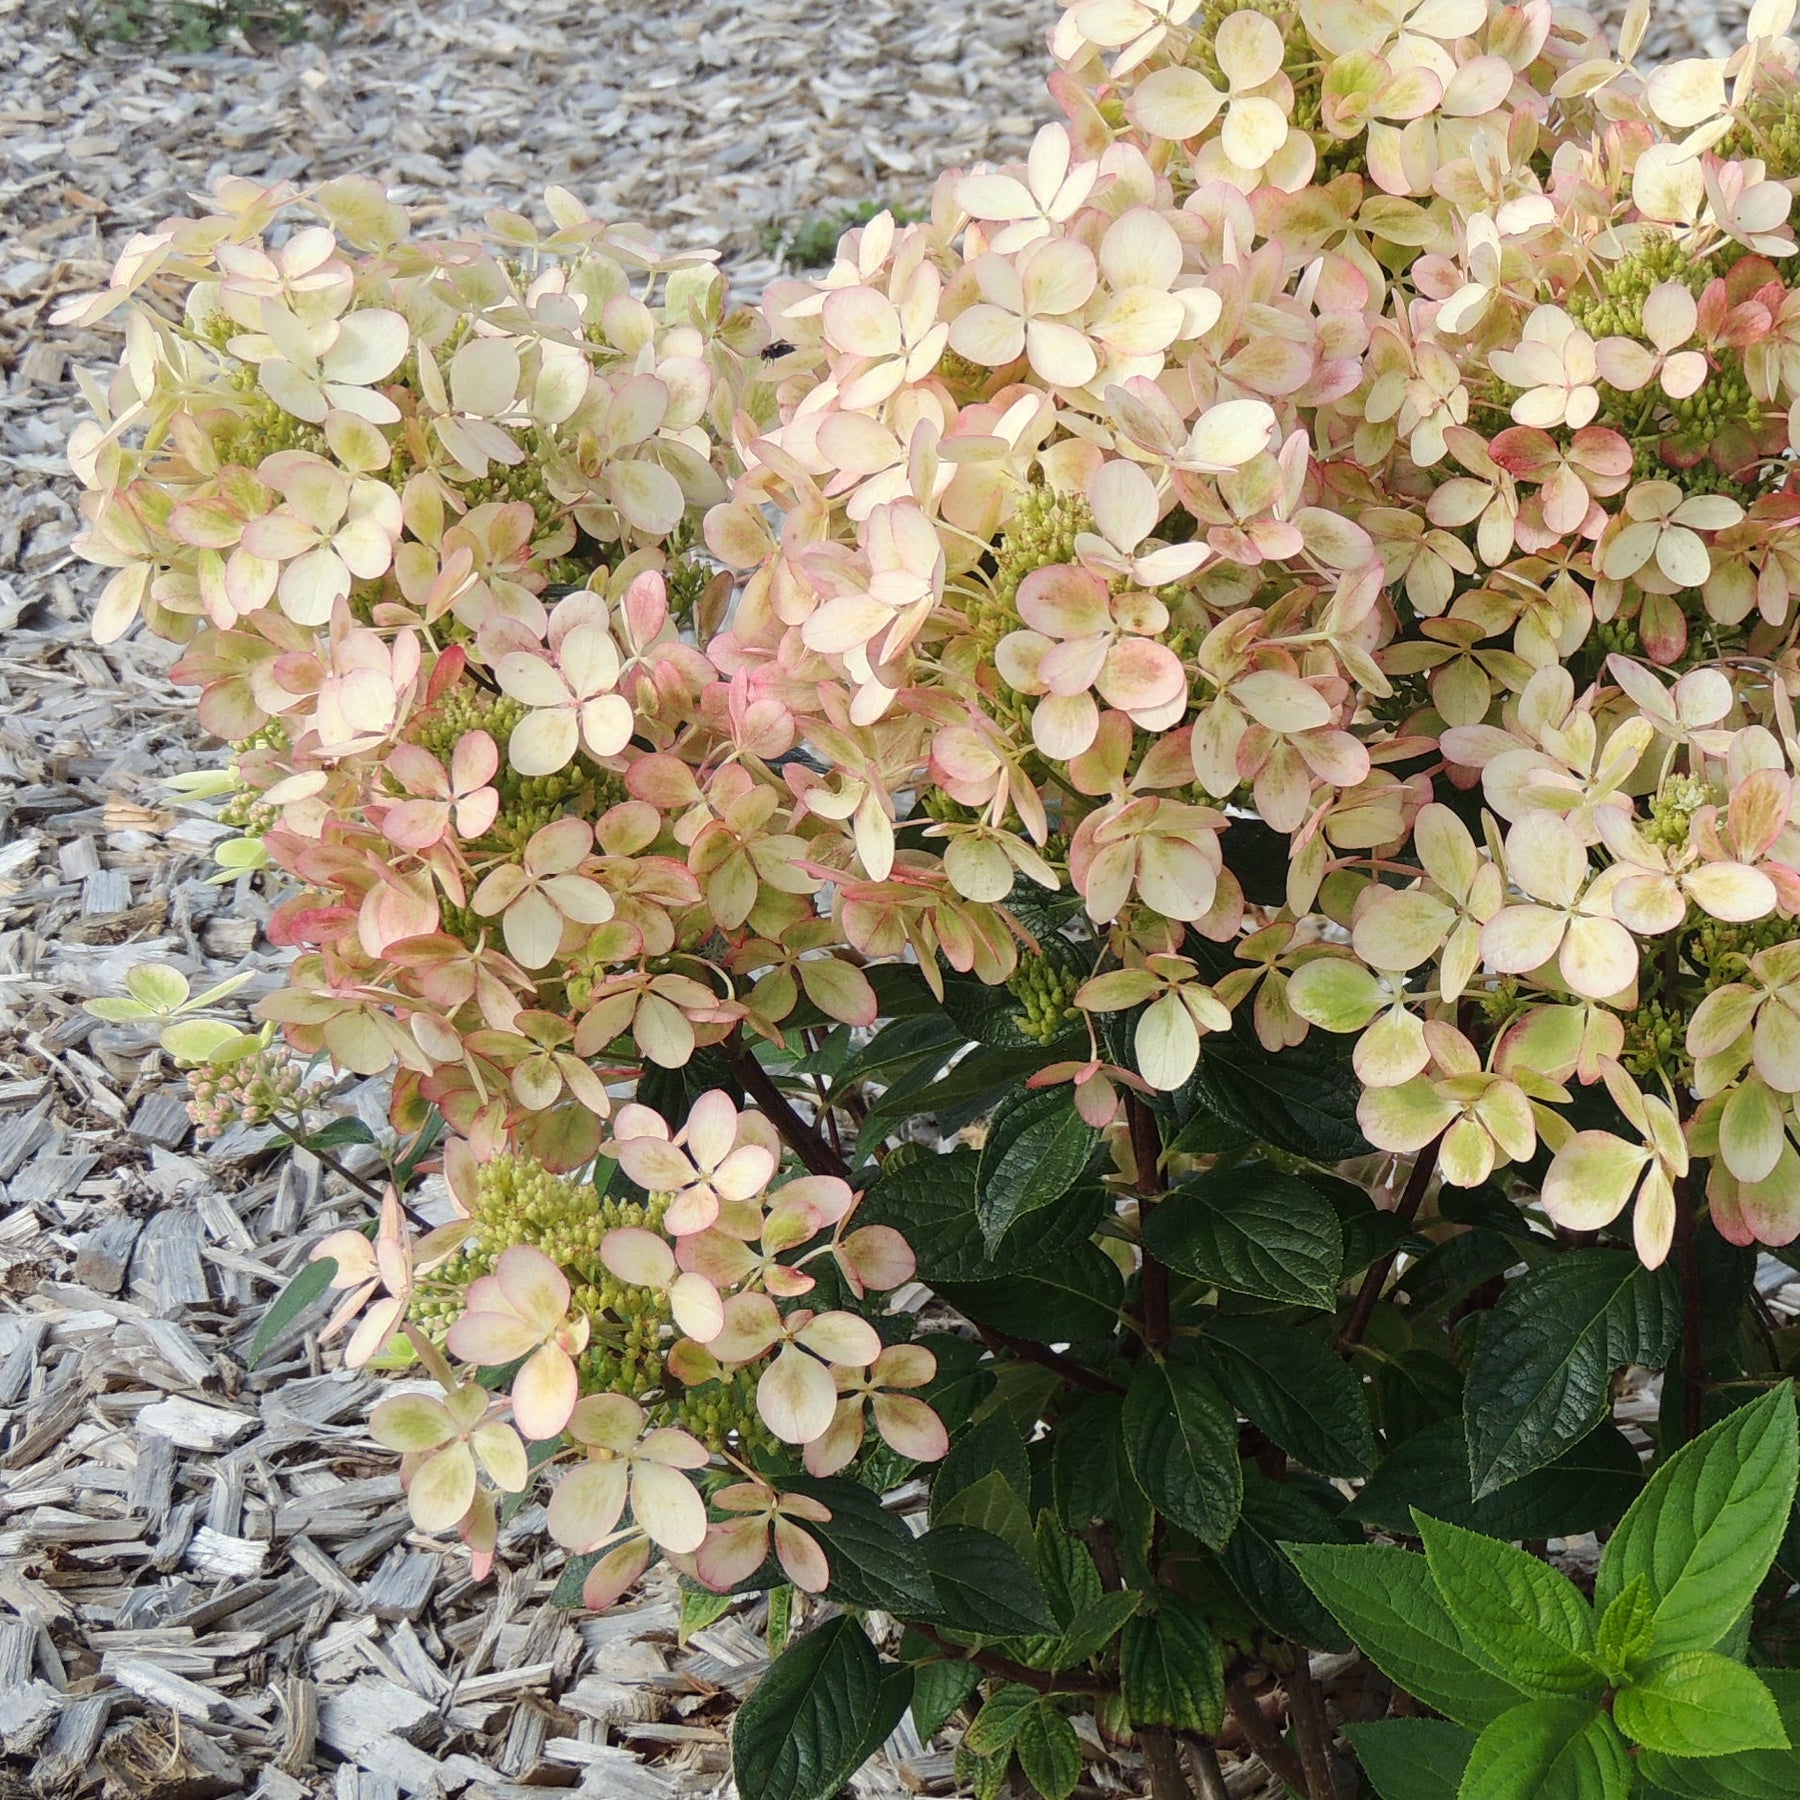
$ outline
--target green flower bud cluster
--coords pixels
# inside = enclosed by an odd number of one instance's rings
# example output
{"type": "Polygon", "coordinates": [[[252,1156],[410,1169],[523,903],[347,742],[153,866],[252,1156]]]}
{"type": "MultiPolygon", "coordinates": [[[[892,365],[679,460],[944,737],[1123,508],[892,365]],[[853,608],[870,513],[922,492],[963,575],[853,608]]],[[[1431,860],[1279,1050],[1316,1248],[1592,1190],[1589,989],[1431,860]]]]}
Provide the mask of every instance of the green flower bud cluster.
{"type": "MultiPolygon", "coordinates": [[[[258,387],[258,370],[247,363],[229,372],[228,383],[245,396],[235,424],[213,445],[221,465],[238,465],[255,471],[267,456],[280,451],[298,450],[329,458],[330,448],[322,429],[286,412],[258,387]]],[[[234,335],[238,328],[231,324],[234,335]]]]}
{"type": "Polygon", "coordinates": [[[1687,844],[1691,819],[1695,813],[1715,798],[1707,784],[1691,776],[1674,775],[1670,777],[1649,803],[1649,815],[1642,827],[1644,835],[1651,843],[1664,847],[1674,848],[1687,844]]]}
{"type": "Polygon", "coordinates": [[[665,572],[668,601],[672,617],[685,622],[691,622],[705,590],[717,571],[705,562],[687,554],[676,554],[671,557],[665,572]]]}
{"type": "Polygon", "coordinates": [[[1085,498],[1038,485],[1025,490],[995,552],[996,566],[992,584],[994,597],[1006,615],[1005,630],[1017,625],[1016,596],[1023,579],[1040,568],[1074,561],[1076,536],[1093,530],[1093,516],[1085,498]]]}
{"type": "Polygon", "coordinates": [[[1753,93],[1731,132],[1717,145],[1714,153],[1724,161],[1758,157],[1766,163],[1766,178],[1783,183],[1800,174],[1800,93],[1785,72],[1759,71],[1758,91],[1753,93]]]}
{"type": "Polygon", "coordinates": [[[919,809],[932,819],[940,823],[973,823],[978,815],[976,810],[957,801],[942,789],[935,786],[925,786],[919,790],[917,802],[919,809]]]}
{"type": "Polygon", "coordinates": [[[288,750],[291,746],[291,737],[284,719],[273,715],[263,726],[246,738],[233,743],[232,748],[235,756],[240,757],[259,749],[267,749],[279,752],[288,750]]]}
{"type": "Polygon", "coordinates": [[[528,454],[523,461],[514,465],[492,464],[487,476],[471,482],[460,490],[472,509],[487,504],[507,504],[522,501],[529,505],[540,525],[549,526],[560,518],[563,508],[550,492],[542,475],[543,463],[537,454],[528,454]]]}
{"type": "Polygon", "coordinates": [[[1023,1034],[1047,1045],[1062,1033],[1068,1022],[1079,1016],[1072,1000],[1083,979],[1079,969],[1066,966],[1054,955],[1023,956],[1006,987],[1020,1003],[1021,1011],[1012,1017],[1023,1034]]]}
{"type": "Polygon", "coordinates": [[[1699,914],[1683,945],[1688,962],[1703,975],[1706,991],[1742,979],[1751,958],[1761,951],[1791,941],[1796,933],[1793,921],[1776,914],[1763,919],[1743,923],[1718,920],[1699,914]]]}
{"type": "Polygon", "coordinates": [[[681,1392],[670,1400],[668,1423],[688,1430],[717,1455],[733,1448],[739,1452],[776,1449],[776,1441],[763,1423],[755,1403],[756,1384],[762,1368],[754,1363],[729,1372],[723,1379],[681,1392]]]}
{"type": "Polygon", "coordinates": [[[1599,278],[1599,291],[1579,286],[1564,296],[1562,304],[1579,325],[1595,338],[1612,335],[1642,337],[1644,303],[1651,291],[1665,282],[1679,281],[1697,295],[1716,271],[1708,258],[1695,258],[1686,247],[1670,236],[1651,232],[1637,251],[1609,267],[1599,278]]]}
{"type": "Polygon", "coordinates": [[[419,718],[409,736],[411,741],[440,759],[447,768],[457,743],[471,731],[486,730],[503,751],[511,731],[527,712],[525,705],[507,696],[486,690],[465,681],[456,686],[419,718]]]}
{"type": "Polygon", "coordinates": [[[251,792],[242,792],[230,797],[221,808],[218,817],[219,823],[234,828],[244,837],[259,838],[276,824],[280,816],[280,809],[261,800],[259,796],[251,792]]]}
{"type": "Polygon", "coordinates": [[[497,781],[501,799],[499,815],[484,841],[520,851],[536,830],[572,814],[592,821],[627,796],[621,780],[602,771],[581,754],[565,768],[545,776],[525,777],[504,762],[497,781]]]}
{"type": "Polygon", "coordinates": [[[1642,657],[1643,649],[1635,620],[1621,615],[1604,622],[1598,621],[1594,624],[1591,642],[1600,655],[1617,654],[1633,658],[1642,657]]]}
{"type": "Polygon", "coordinates": [[[1682,1084],[1691,1076],[1691,1064],[1684,1053],[1688,1020],[1685,1012],[1652,998],[1623,1017],[1624,1041],[1620,1060],[1633,1075],[1643,1079],[1661,1073],[1682,1084]]]}
{"type": "Polygon", "coordinates": [[[200,1139],[218,1138],[230,1125],[262,1126],[281,1114],[295,1115],[321,1092],[323,1084],[306,1085],[301,1068],[283,1046],[273,1045],[220,1066],[203,1064],[186,1072],[190,1092],[186,1108],[200,1139]]]}

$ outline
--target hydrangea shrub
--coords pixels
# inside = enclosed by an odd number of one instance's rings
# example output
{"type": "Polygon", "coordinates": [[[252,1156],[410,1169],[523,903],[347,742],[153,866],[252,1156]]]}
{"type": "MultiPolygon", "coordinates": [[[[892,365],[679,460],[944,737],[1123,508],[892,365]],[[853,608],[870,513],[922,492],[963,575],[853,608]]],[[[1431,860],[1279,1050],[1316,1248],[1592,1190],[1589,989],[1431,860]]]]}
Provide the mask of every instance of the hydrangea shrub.
{"type": "MultiPolygon", "coordinates": [[[[1227,1731],[1309,1800],[1332,1800],[1335,1723],[1387,1704],[1367,1683],[1328,1710],[1308,1655],[1361,1643],[1387,1680],[1450,1721],[1352,1737],[1384,1799],[1692,1792],[1669,1759],[1720,1761],[1705,1780],[1800,1779],[1776,1688],[1746,1670],[1743,1616],[1783,1544],[1708,1575],[1749,1469],[1779,1541],[1794,1483],[1788,1344],[1753,1289],[1754,1249],[1800,1238],[1800,728],[1796,727],[1800,408],[1800,61],[1791,0],[1760,0],[1732,57],[1640,67],[1641,3],[1617,37],[1545,0],[1077,0],[1049,34],[1055,107],[1022,166],[947,172],[918,223],[880,215],[845,236],[830,272],[734,308],[723,275],[549,192],[548,229],[504,212],[472,239],[421,239],[375,183],[218,188],[210,210],[133,239],[109,288],[64,316],[124,319],[125,354],[73,443],[105,642],[143,624],[177,643],[206,728],[233,745],[221,874],[277,881],[288,979],[242,1033],[154,969],[107,1016],[155,1020],[194,1078],[196,1119],[305,1122],[330,1069],[389,1078],[404,1178],[438,1129],[455,1220],[415,1237],[399,1179],[370,1226],[319,1243],[349,1361],[408,1375],[372,1415],[422,1531],[460,1533],[482,1572],[534,1521],[569,1554],[565,1597],[610,1606],[660,1557],[697,1593],[792,1587],[902,1629],[831,1619],[778,1660],[735,1733],[744,1800],[827,1800],[909,1707],[926,1737],[960,1717],[959,1778],[985,1798],[1018,1774],[1055,1800],[1111,1745],[1143,1756],[1156,1798],[1223,1792],[1215,1744],[1227,1731]],[[1619,1576],[1595,1624],[1514,1541],[1611,1530],[1619,1576]],[[1413,1637],[1369,1624],[1364,1532],[1423,1538],[1431,1581],[1391,1574],[1413,1637]],[[1614,1371],[1666,1368],[1656,1487],[1610,1417],[1614,1371]],[[1673,1452],[1766,1387],[1757,1422],[1673,1452]],[[881,1496],[925,1497],[921,1536],[881,1496]]],[[[1776,1658],[1790,1602],[1778,1572],[1752,1617],[1758,1658],[1776,1658]]]]}

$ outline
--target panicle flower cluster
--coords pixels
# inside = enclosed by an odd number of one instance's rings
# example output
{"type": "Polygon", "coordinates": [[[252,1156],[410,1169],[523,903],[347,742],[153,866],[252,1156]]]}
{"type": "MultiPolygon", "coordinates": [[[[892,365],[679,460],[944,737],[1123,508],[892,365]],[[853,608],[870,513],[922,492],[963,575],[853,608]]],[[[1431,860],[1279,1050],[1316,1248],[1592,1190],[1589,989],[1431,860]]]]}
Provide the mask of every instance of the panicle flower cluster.
{"type": "MultiPolygon", "coordinates": [[[[479,1462],[501,1489],[524,1473],[515,1430],[579,1446],[551,1524],[571,1546],[608,1543],[624,1508],[677,1557],[710,1540],[693,1479],[706,1451],[661,1412],[673,1390],[583,1392],[580,1361],[621,1315],[576,1292],[651,1294],[672,1383],[718,1381],[756,1363],[755,1407],[774,1437],[839,1451],[881,1356],[904,1389],[924,1366],[849,1309],[808,1310],[789,1252],[821,1237],[855,1294],[849,1188],[779,1180],[774,1138],[720,1095],[669,1121],[625,1093],[711,1045],[788,1042],[797,1021],[876,1022],[875,963],[1008,984],[1042,953],[1021,894],[1072,893],[1080,924],[1014,992],[1034,1035],[1085,1024],[1090,1056],[1054,1065],[1092,1124],[1113,1125],[1122,1084],[1177,1089],[1236,1016],[1274,1050],[1317,1030],[1353,1035],[1364,1135],[1469,1187],[1550,1151],[1543,1208],[1578,1230],[1632,1213],[1641,1255],[1660,1262],[1693,1157],[1726,1236],[1781,1244],[1800,1234],[1799,684],[1800,256],[1789,220],[1800,169],[1794,0],[1759,0],[1733,56],[1640,68],[1641,3],[1618,40],[1551,0],[1074,0],[1051,32],[1053,121],[1018,166],[946,173],[919,223],[880,215],[847,236],[823,279],[775,283],[758,317],[728,307],[724,280],[550,194],[551,232],[497,214],[488,244],[420,241],[372,183],[335,181],[307,198],[228,182],[212,211],[134,239],[108,291],[68,315],[126,310],[126,353],[70,451],[88,487],[85,553],[115,569],[96,626],[178,638],[207,724],[235,741],[265,860],[294,883],[271,933],[296,951],[287,987],[260,1003],[296,1051],[394,1080],[397,1111],[435,1104],[468,1154],[578,1171],[603,1145],[662,1210],[611,1230],[578,1269],[521,1240],[470,1285],[449,1353],[521,1366],[508,1402],[439,1367],[450,1396],[381,1416],[427,1519],[470,1526],[479,1462]]],[[[801,1512],[756,1488],[718,1496],[739,1561],[770,1539],[809,1574],[801,1512]]],[[[873,1415],[925,1453],[925,1422],[894,1401],[873,1415]]],[[[630,1538],[598,1588],[642,1564],[630,1538]]]]}

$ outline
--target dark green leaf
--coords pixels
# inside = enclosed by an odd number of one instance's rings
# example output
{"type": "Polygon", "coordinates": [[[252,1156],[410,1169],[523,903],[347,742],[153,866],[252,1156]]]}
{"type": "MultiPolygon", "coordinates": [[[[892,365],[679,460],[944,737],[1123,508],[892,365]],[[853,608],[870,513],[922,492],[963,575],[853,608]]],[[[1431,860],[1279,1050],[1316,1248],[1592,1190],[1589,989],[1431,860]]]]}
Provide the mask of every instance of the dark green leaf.
{"type": "Polygon", "coordinates": [[[1099,1394],[1082,1401],[1061,1423],[1053,1436],[1052,1483],[1056,1508],[1064,1525],[1079,1532],[1095,1521],[1117,1518],[1122,1454],[1122,1396],[1099,1394]]]}
{"type": "Polygon", "coordinates": [[[1036,1530],[1036,1567],[1057,1626],[1065,1629],[1102,1598],[1103,1588],[1092,1557],[1082,1540],[1063,1527],[1051,1513],[1045,1511],[1038,1519],[1036,1530]]]}
{"type": "Polygon", "coordinates": [[[1149,1217],[1145,1232],[1147,1248],[1169,1267],[1234,1293],[1329,1310],[1335,1306],[1343,1259],[1342,1235],[1334,1208],[1310,1184],[1259,1165],[1196,1176],[1164,1199],[1149,1217]]]}
{"type": "Polygon", "coordinates": [[[1134,1725],[1156,1725],[1213,1735],[1219,1731],[1225,1706],[1222,1650],[1200,1607],[1172,1592],[1164,1592],[1156,1612],[1135,1617],[1125,1627],[1120,1654],[1120,1687],[1127,1714],[1134,1725]]]}
{"type": "Polygon", "coordinates": [[[583,1607],[583,1591],[588,1575],[605,1552],[595,1552],[571,1555],[565,1565],[551,1594],[550,1605],[565,1610],[577,1610],[583,1607]]]}
{"type": "Polygon", "coordinates": [[[1375,1447],[1362,1385],[1348,1364],[1314,1335],[1295,1326],[1263,1317],[1218,1315],[1210,1323],[1202,1348],[1231,1401],[1250,1421],[1301,1464],[1331,1478],[1366,1476],[1374,1461],[1375,1447]]]}
{"type": "Polygon", "coordinates": [[[1237,1426],[1232,1410],[1212,1379],[1193,1364],[1148,1361],[1135,1373],[1122,1412],[1124,1450],[1133,1476],[1156,1510],[1215,1549],[1223,1545],[1236,1522],[1242,1498],[1242,1472],[1237,1450],[1237,1426]]]}
{"type": "Polygon", "coordinates": [[[1476,1734],[1445,1720],[1391,1719],[1345,1727],[1345,1734],[1380,1800],[1455,1800],[1463,1771],[1476,1740],[1476,1734]]]}
{"type": "Polygon", "coordinates": [[[965,1041],[957,1027],[942,1014],[935,1012],[895,1021],[885,1026],[843,1063],[836,1080],[846,1083],[876,1076],[889,1083],[898,1072],[911,1069],[928,1055],[937,1054],[939,1067],[954,1047],[965,1041]]]}
{"type": "Polygon", "coordinates": [[[373,1131],[361,1120],[354,1117],[340,1117],[330,1121],[320,1128],[299,1133],[283,1133],[288,1140],[312,1151],[331,1150],[339,1148],[372,1144],[376,1141],[373,1131]]]}
{"type": "Polygon", "coordinates": [[[977,1168],[977,1210],[986,1246],[995,1251],[1011,1227],[1060,1199],[1085,1174],[1101,1136],[1075,1112],[1072,1087],[1065,1085],[1035,1090],[1026,1087],[1002,1103],[990,1125],[977,1168]]]}
{"type": "Polygon", "coordinates": [[[1375,1407],[1378,1424],[1391,1452],[1418,1433],[1443,1421],[1450,1421],[1455,1443],[1455,1459],[1462,1469],[1462,1489],[1468,1490],[1468,1452],[1462,1424],[1463,1372],[1438,1349],[1426,1345],[1410,1347],[1393,1354],[1374,1354],[1366,1343],[1359,1359],[1373,1365],[1375,1407]]]}
{"type": "Polygon", "coordinates": [[[1614,1717],[1622,1732],[1647,1749],[1673,1756],[1706,1758],[1748,1751],[1788,1749],[1790,1744],[1772,1693],[1757,1675],[1738,1662],[1710,1651],[1691,1651],[1658,1659],[1634,1675],[1615,1697],[1614,1717]]]}
{"type": "Polygon", "coordinates": [[[965,1703],[979,1684],[982,1672],[973,1662],[952,1660],[932,1660],[915,1665],[911,1707],[914,1725],[922,1742],[929,1744],[955,1711],[965,1703]]]}
{"type": "Polygon", "coordinates": [[[1115,1329],[1123,1296],[1123,1281],[1116,1264],[1097,1247],[1085,1241],[1061,1253],[1055,1260],[1008,1279],[975,1283],[938,1281],[931,1284],[944,1300],[971,1319],[1034,1342],[1073,1343],[1106,1336],[1115,1329]]]}
{"type": "Polygon", "coordinates": [[[1361,1087],[1350,1065],[1348,1042],[1315,1030],[1299,1045],[1273,1053],[1262,1049],[1247,1021],[1205,1039],[1192,1085],[1197,1103],[1279,1149],[1326,1164],[1368,1152],[1355,1118],[1361,1087]]]}
{"type": "Polygon", "coordinates": [[[1092,1185],[1079,1187],[1008,1231],[991,1257],[984,1242],[977,1207],[977,1157],[968,1151],[941,1156],[927,1152],[883,1174],[871,1185],[857,1214],[857,1224],[885,1224],[900,1230],[916,1250],[919,1278],[934,1286],[942,1282],[982,1282],[1021,1272],[1058,1258],[1088,1240],[1108,1201],[1103,1189],[1092,1185]]]}
{"type": "Polygon", "coordinates": [[[326,1292],[337,1272],[337,1262],[327,1256],[305,1262],[270,1303],[258,1325],[249,1349],[248,1366],[254,1368],[270,1347],[296,1318],[326,1292]]]}
{"type": "Polygon", "coordinates": [[[1057,1671],[1079,1667],[1100,1653],[1137,1611],[1144,1597],[1138,1590],[1114,1589],[1103,1593],[1089,1605],[1055,1639],[1048,1642],[1034,1641],[1031,1665],[1057,1671]]]}
{"type": "Polygon", "coordinates": [[[1602,1556],[1595,1591],[1596,1605],[1604,1609],[1634,1576],[1644,1575],[1655,1605],[1655,1648],[1664,1653],[1713,1648],[1746,1609],[1769,1568],[1793,1502],[1800,1459],[1792,1384],[1784,1381],[1759,1400],[1728,1417],[1676,1453],[1656,1474],[1621,1522],[1602,1556]]]}
{"type": "Polygon", "coordinates": [[[1022,1718],[1013,1748],[1023,1772],[1042,1800],[1066,1800],[1079,1779],[1082,1763],[1079,1741],[1069,1720],[1046,1700],[1042,1700],[1022,1718]]]}
{"type": "Polygon", "coordinates": [[[1466,1727],[1481,1729],[1526,1698],[1518,1687],[1491,1672],[1477,1656],[1442,1600],[1423,1556],[1383,1545],[1290,1544],[1285,1548],[1307,1584],[1373,1662],[1399,1686],[1419,1700],[1466,1727]]]}
{"type": "Polygon", "coordinates": [[[883,1680],[880,1664],[858,1621],[844,1614],[809,1632],[777,1659],[738,1710],[731,1734],[732,1770],[742,1800],[831,1800],[863,1761],[871,1724],[881,1711],[883,1680]]]}
{"type": "Polygon", "coordinates": [[[819,1478],[798,1475],[781,1478],[782,1488],[817,1499],[831,1510],[831,1519],[802,1526],[824,1547],[830,1564],[829,1597],[844,1605],[875,1608],[903,1615],[929,1613],[934,1603],[934,1590],[916,1539],[900,1518],[882,1507],[878,1497],[860,1484],[841,1478],[819,1478]]]}
{"type": "Polygon", "coordinates": [[[1015,1421],[1004,1406],[995,1405],[955,1440],[949,1453],[938,1466],[932,1485],[933,1511],[989,1473],[998,1473],[1022,1499],[1030,1495],[1031,1477],[1025,1444],[1015,1421]]]}
{"type": "Polygon", "coordinates": [[[997,1469],[955,1493],[943,1506],[933,1504],[932,1523],[969,1525],[990,1533],[1007,1543],[1024,1561],[1035,1555],[1035,1540],[1028,1504],[997,1469]]]}
{"type": "Polygon", "coordinates": [[[1409,1535],[1413,1506],[1450,1522],[1504,1540],[1576,1535],[1615,1524],[1644,1485],[1638,1454],[1615,1426],[1606,1422],[1548,1465],[1477,1501],[1472,1498],[1464,1426],[1454,1417],[1415,1433],[1389,1455],[1352,1503],[1351,1515],[1376,1528],[1409,1535]]]}
{"type": "Polygon", "coordinates": [[[1669,1274],[1645,1270],[1629,1252],[1596,1249],[1566,1252],[1512,1284],[1485,1320],[1465,1389],[1465,1419],[1474,1491],[1479,1498],[1550,1462],[1592,1430],[1607,1412],[1613,1370],[1626,1363],[1660,1366],[1666,1360],[1678,1326],[1678,1310],[1669,1274]]]}
{"type": "MultiPolygon", "coordinates": [[[[1245,1604],[1274,1631],[1316,1649],[1340,1652],[1349,1649],[1349,1640],[1304,1582],[1282,1546],[1290,1542],[1360,1542],[1360,1534],[1345,1528],[1303,1480],[1272,1481],[1251,1469],[1245,1469],[1242,1513],[1223,1554],[1223,1562],[1245,1604]]],[[[1339,1498],[1327,1488],[1323,1490],[1335,1502],[1339,1498]]]]}
{"type": "Polygon", "coordinates": [[[1416,1526],[1432,1576],[1447,1607],[1477,1657],[1516,1686],[1546,1698],[1599,1693],[1604,1683],[1590,1655],[1594,1639],[1593,1610],[1564,1575],[1515,1546],[1415,1513],[1416,1526]]]}
{"type": "Polygon", "coordinates": [[[1030,1635],[1050,1632],[1055,1628],[1042,1587],[1031,1570],[1015,1551],[995,1535],[961,1523],[934,1526],[918,1542],[937,1595],[939,1621],[953,1630],[991,1637],[1030,1635]]]}
{"type": "Polygon", "coordinates": [[[1537,1699],[1517,1707],[1484,1729],[1465,1766],[1458,1800],[1625,1800],[1632,1784],[1632,1764],[1627,1748],[1612,1720],[1589,1701],[1569,1699],[1537,1699]]]}
{"type": "MultiPolygon", "coordinates": [[[[1007,1049],[976,1048],[940,1078],[915,1086],[911,1077],[894,1082],[873,1105],[858,1134],[858,1151],[867,1152],[904,1120],[921,1115],[933,1115],[946,1136],[986,1111],[1046,1062],[1044,1048],[1033,1041],[1023,1048],[1007,1049]]],[[[929,1068],[928,1060],[917,1067],[929,1068]]]]}

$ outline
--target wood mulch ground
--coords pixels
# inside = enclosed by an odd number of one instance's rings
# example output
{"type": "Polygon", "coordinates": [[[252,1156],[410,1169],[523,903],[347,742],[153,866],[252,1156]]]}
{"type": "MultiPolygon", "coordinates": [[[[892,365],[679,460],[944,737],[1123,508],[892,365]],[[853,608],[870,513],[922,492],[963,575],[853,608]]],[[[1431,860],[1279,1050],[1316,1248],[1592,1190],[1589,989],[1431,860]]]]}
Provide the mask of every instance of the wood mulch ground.
{"type": "MultiPolygon", "coordinates": [[[[1036,78],[1053,0],[459,0],[276,18],[330,38],[279,45],[264,13],[219,52],[183,53],[202,8],[159,0],[0,0],[0,1798],[101,1792],[124,1800],[513,1795],[560,1786],[619,1800],[727,1794],[726,1733],[733,1704],[767,1664],[759,1608],[745,1606],[681,1641],[673,1586],[598,1620],[549,1605],[561,1554],[545,1554],[541,1508],[516,1520],[495,1582],[477,1589],[461,1560],[410,1534],[391,1464],[361,1434],[373,1384],[343,1373],[303,1319],[252,1369],[247,1350],[263,1308],[325,1229],[366,1216],[367,1199],[303,1154],[276,1155],[246,1133],[196,1145],[177,1076],[149,1039],[81,1011],[141,960],[172,960],[200,985],[246,971],[245,1004],[280,981],[280,958],[259,935],[270,901],[253,880],[213,885],[211,847],[226,833],[206,808],[174,804],[163,782],[214,759],[156,641],[90,646],[83,621],[98,584],[67,548],[77,522],[62,446],[79,412],[71,367],[107,365],[114,342],[47,326],[55,299],[99,285],[120,244],[224,172],[300,182],[368,169],[446,228],[563,182],[605,216],[642,220],[672,243],[717,248],[742,290],[759,290],[801,226],[866,201],[919,204],[941,166],[1019,156],[1047,107],[1036,78]],[[136,29],[137,42],[80,41],[84,30],[136,29]]],[[[853,1788],[866,1797],[953,1792],[949,1755],[902,1733],[853,1788]]],[[[1742,11],[1694,4],[1657,6],[1653,51],[1715,51],[1742,11]]],[[[1135,1794],[1141,1772],[1094,1743],[1085,1792],[1135,1794]]],[[[379,1119],[380,1093],[348,1086],[341,1103],[379,1119]]],[[[1234,1796],[1262,1788],[1260,1765],[1232,1766],[1234,1796]]]]}

